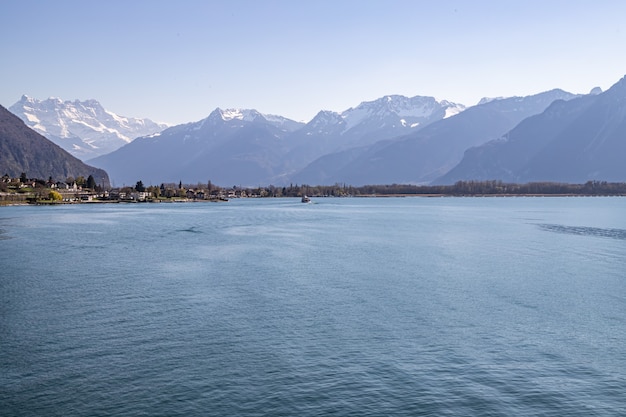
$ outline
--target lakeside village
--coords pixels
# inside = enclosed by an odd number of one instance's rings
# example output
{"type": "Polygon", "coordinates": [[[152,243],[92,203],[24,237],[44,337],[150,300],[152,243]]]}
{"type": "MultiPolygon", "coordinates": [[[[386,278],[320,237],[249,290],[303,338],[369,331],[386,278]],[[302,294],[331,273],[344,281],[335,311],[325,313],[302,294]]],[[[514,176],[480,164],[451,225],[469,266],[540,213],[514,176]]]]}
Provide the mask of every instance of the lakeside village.
{"type": "Polygon", "coordinates": [[[238,198],[285,197],[295,197],[302,198],[308,194],[320,197],[343,197],[352,195],[359,192],[353,187],[341,186],[315,187],[292,185],[285,187],[277,187],[273,186],[250,188],[235,186],[228,188],[215,185],[209,181],[205,184],[162,183],[158,186],[145,186],[140,179],[133,188],[129,186],[109,188],[99,185],[91,175],[86,180],[84,177],[68,178],[63,181],[56,181],[50,177],[46,180],[28,177],[23,172],[20,177],[12,177],[6,174],[0,178],[0,205],[32,204],[37,205],[90,203],[139,203],[182,202],[226,202],[230,199],[238,198]]]}
{"type": "Polygon", "coordinates": [[[68,178],[63,181],[56,181],[50,177],[48,180],[29,178],[24,174],[17,178],[5,174],[0,179],[0,205],[25,204],[64,204],[87,203],[144,202],[159,202],[163,201],[176,202],[199,201],[228,201],[229,198],[253,196],[240,189],[225,189],[221,187],[213,186],[210,182],[204,187],[199,185],[195,187],[171,184],[164,184],[145,187],[141,180],[133,187],[106,188],[97,184],[91,175],[86,180],[84,177],[68,178]]]}
{"type": "Polygon", "coordinates": [[[410,185],[406,184],[370,185],[357,187],[341,184],[326,186],[291,185],[283,187],[272,186],[251,188],[233,186],[229,189],[212,184],[210,180],[205,184],[162,183],[158,186],[145,186],[140,179],[133,187],[106,188],[96,183],[92,176],[87,177],[67,178],[62,181],[57,181],[50,177],[46,180],[30,178],[23,172],[19,177],[12,177],[7,174],[0,177],[0,205],[33,204],[39,205],[89,203],[184,202],[220,202],[235,198],[296,197],[305,201],[306,197],[376,197],[409,196],[439,197],[448,196],[617,196],[626,196],[626,182],[587,181],[583,184],[572,184],[548,182],[539,182],[523,184],[511,184],[496,180],[480,181],[460,181],[452,185],[410,185]]]}

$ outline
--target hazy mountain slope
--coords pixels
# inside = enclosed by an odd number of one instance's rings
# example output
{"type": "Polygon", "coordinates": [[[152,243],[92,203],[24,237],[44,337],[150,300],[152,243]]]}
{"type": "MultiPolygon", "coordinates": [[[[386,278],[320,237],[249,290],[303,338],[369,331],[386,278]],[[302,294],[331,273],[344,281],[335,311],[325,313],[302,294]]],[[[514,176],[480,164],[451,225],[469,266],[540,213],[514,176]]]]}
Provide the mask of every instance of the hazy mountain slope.
{"type": "Polygon", "coordinates": [[[97,100],[77,101],[66,101],[56,98],[51,98],[41,101],[25,95],[17,102],[8,109],[18,116],[30,127],[80,159],[84,160],[111,152],[130,142],[136,137],[148,135],[162,131],[168,125],[145,119],[123,117],[104,109],[97,100]]]}
{"type": "Polygon", "coordinates": [[[24,173],[30,178],[48,179],[50,177],[58,181],[63,181],[67,178],[82,176],[86,178],[91,174],[98,183],[109,184],[109,178],[105,171],[85,164],[30,128],[20,119],[0,105],[0,173],[16,177],[24,173]]]}
{"type": "Polygon", "coordinates": [[[498,139],[486,143],[481,146],[471,148],[466,151],[461,162],[447,173],[432,183],[443,184],[453,183],[462,179],[473,179],[477,180],[498,179],[509,182],[515,182],[519,172],[545,143],[545,137],[553,137],[559,133],[596,99],[592,96],[586,96],[571,101],[569,105],[564,101],[558,101],[552,104],[544,113],[529,118],[523,121],[515,128],[498,139]]]}
{"type": "Polygon", "coordinates": [[[599,95],[592,105],[585,109],[580,116],[569,125],[533,157],[523,169],[519,177],[525,182],[550,180],[559,182],[580,183],[590,180],[626,181],[626,165],[624,161],[626,154],[626,82],[624,78],[603,94],[599,95]]]}
{"type": "Polygon", "coordinates": [[[479,180],[498,179],[509,182],[550,181],[577,183],[589,180],[626,181],[626,164],[622,161],[626,151],[626,82],[624,78],[600,95],[589,95],[566,102],[556,102],[542,114],[527,120],[499,139],[467,151],[462,161],[451,171],[435,181],[442,184],[471,179],[479,180]]]}

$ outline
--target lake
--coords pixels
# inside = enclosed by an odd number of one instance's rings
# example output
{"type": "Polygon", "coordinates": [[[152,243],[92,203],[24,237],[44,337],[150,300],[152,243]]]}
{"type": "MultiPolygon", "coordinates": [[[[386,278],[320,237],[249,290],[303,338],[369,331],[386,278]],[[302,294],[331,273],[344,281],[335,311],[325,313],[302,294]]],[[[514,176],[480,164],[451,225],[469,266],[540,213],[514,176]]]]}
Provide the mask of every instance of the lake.
{"type": "Polygon", "coordinates": [[[381,416],[626,416],[626,197],[542,198],[318,198],[305,205],[298,199],[236,199],[226,203],[120,204],[2,207],[0,215],[0,414],[8,416],[108,416],[131,415],[170,416],[381,416]]]}

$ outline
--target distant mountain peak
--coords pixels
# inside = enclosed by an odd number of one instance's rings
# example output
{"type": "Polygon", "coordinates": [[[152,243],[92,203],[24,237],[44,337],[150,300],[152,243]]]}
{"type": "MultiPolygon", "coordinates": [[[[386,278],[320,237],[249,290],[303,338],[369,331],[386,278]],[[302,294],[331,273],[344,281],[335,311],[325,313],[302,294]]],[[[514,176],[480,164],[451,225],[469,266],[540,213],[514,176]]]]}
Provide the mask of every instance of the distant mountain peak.
{"type": "Polygon", "coordinates": [[[30,103],[35,101],[35,99],[25,94],[24,95],[23,94],[18,102],[23,103],[30,103]]]}
{"type": "Polygon", "coordinates": [[[411,129],[426,124],[434,119],[446,118],[459,113],[465,109],[464,105],[455,103],[445,100],[438,100],[433,97],[423,96],[408,97],[400,95],[387,95],[375,100],[362,102],[357,107],[351,108],[341,113],[341,117],[346,121],[346,131],[356,127],[364,122],[377,124],[381,127],[385,125],[406,127],[411,129]]]}
{"type": "Polygon", "coordinates": [[[210,113],[208,117],[199,122],[199,128],[208,122],[213,126],[219,125],[223,123],[229,123],[234,121],[254,123],[267,123],[285,131],[293,131],[301,128],[304,124],[281,116],[261,113],[254,109],[241,109],[237,108],[225,109],[218,108],[210,113]]]}
{"type": "Polygon", "coordinates": [[[336,112],[331,111],[327,110],[320,110],[317,114],[307,125],[315,129],[321,129],[330,126],[335,126],[345,124],[342,115],[336,112]]]}
{"type": "Polygon", "coordinates": [[[256,110],[252,109],[244,109],[232,108],[230,109],[226,109],[224,110],[218,109],[220,113],[222,120],[227,121],[233,120],[254,121],[259,117],[263,118],[262,114],[256,110]]]}
{"type": "Polygon", "coordinates": [[[439,100],[433,97],[425,96],[419,96],[409,97],[401,95],[387,95],[372,101],[365,101],[360,103],[357,107],[346,110],[342,114],[361,109],[385,109],[389,112],[398,114],[399,115],[406,115],[406,113],[415,113],[416,109],[420,109],[441,106],[459,106],[464,108],[466,106],[445,100],[439,100]]]}

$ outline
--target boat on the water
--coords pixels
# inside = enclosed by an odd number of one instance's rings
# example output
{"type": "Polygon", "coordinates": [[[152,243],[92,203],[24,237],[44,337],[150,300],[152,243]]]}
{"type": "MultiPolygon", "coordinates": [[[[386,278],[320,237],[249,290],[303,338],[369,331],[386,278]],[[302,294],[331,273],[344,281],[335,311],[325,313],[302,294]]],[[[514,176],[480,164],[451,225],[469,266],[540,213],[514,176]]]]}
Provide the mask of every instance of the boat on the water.
{"type": "Polygon", "coordinates": [[[311,200],[308,196],[304,195],[303,194],[301,201],[303,203],[310,203],[311,201],[311,200]]]}

